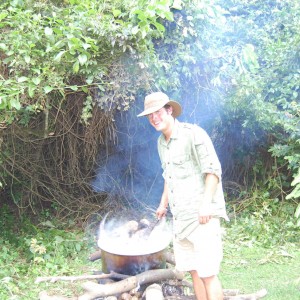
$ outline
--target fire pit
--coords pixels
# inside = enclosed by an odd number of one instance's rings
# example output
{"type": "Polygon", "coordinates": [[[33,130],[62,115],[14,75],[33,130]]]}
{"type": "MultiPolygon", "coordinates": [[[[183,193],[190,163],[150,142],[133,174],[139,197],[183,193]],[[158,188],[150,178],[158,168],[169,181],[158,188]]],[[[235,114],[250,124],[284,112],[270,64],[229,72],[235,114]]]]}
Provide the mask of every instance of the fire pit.
{"type": "Polygon", "coordinates": [[[131,221],[123,223],[120,223],[115,220],[108,222],[104,219],[100,226],[100,232],[98,241],[98,245],[101,250],[102,256],[102,272],[107,273],[114,272],[127,275],[135,275],[148,270],[157,269],[162,269],[166,267],[166,261],[165,252],[171,240],[171,231],[169,225],[164,218],[158,223],[154,222],[155,226],[152,223],[145,219],[138,221],[131,221]]]}

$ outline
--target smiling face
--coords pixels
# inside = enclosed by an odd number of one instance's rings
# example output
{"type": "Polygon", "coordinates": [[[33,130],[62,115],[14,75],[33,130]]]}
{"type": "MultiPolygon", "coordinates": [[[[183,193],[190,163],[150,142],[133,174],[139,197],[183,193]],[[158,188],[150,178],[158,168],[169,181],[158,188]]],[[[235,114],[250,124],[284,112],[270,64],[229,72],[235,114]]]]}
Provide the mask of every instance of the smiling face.
{"type": "Polygon", "coordinates": [[[167,140],[170,136],[172,131],[172,129],[174,123],[174,119],[172,115],[172,106],[168,106],[160,109],[148,115],[147,116],[150,123],[156,130],[162,132],[165,136],[167,140]]]}

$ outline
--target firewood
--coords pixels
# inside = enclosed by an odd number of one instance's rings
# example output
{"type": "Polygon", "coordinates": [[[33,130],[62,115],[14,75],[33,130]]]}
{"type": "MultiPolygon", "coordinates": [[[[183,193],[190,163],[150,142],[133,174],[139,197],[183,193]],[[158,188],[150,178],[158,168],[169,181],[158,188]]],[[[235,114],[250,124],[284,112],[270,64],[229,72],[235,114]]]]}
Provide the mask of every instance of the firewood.
{"type": "Polygon", "coordinates": [[[171,264],[173,265],[177,264],[175,262],[175,258],[173,253],[168,251],[165,253],[166,262],[171,264]]]}
{"type": "MultiPolygon", "coordinates": [[[[225,290],[227,289],[223,290],[224,296],[223,300],[255,300],[260,299],[267,295],[267,291],[264,289],[261,290],[254,293],[248,294],[236,294],[234,293],[239,293],[239,290],[225,290]],[[227,295],[230,294],[232,295],[227,295]]],[[[183,295],[179,295],[177,296],[167,296],[163,299],[166,300],[196,300],[195,295],[188,295],[190,296],[183,295]]]]}
{"type": "Polygon", "coordinates": [[[223,292],[224,296],[235,296],[241,293],[239,289],[223,289],[223,292]]]}
{"type": "MultiPolygon", "coordinates": [[[[230,289],[224,289],[223,292],[224,296],[223,300],[255,300],[260,299],[267,295],[267,291],[264,289],[261,290],[257,292],[250,294],[240,294],[239,295],[240,291],[236,289],[228,290],[230,289]]],[[[196,300],[195,295],[191,295],[187,296],[185,295],[182,295],[178,296],[166,296],[164,300],[196,300]]]]}
{"type": "Polygon", "coordinates": [[[164,300],[164,296],[162,291],[162,287],[158,284],[153,284],[149,286],[148,286],[145,291],[145,296],[146,300],[164,300]]]}
{"type": "Polygon", "coordinates": [[[49,281],[53,283],[57,281],[75,281],[91,279],[102,279],[107,278],[120,279],[124,279],[130,277],[127,275],[121,274],[113,272],[112,272],[108,274],[90,275],[72,276],[58,276],[42,277],[38,277],[35,281],[35,283],[46,282],[44,281],[49,281]]]}
{"type": "Polygon", "coordinates": [[[122,293],[121,296],[121,300],[131,300],[132,298],[132,297],[129,293],[125,292],[127,293],[122,293]]]}
{"type": "Polygon", "coordinates": [[[95,252],[91,254],[90,255],[88,258],[89,260],[93,262],[99,259],[101,259],[101,251],[100,249],[95,252]]]}
{"type": "Polygon", "coordinates": [[[142,297],[142,293],[135,288],[136,289],[132,289],[129,293],[130,293],[130,295],[137,297],[138,299],[142,297]]]}
{"type": "Polygon", "coordinates": [[[266,296],[267,294],[267,290],[265,289],[263,289],[254,293],[248,294],[243,294],[232,296],[224,296],[224,300],[253,300],[260,299],[266,296]]]}
{"type": "Polygon", "coordinates": [[[166,300],[197,300],[195,296],[196,295],[187,295],[189,296],[183,295],[179,295],[181,296],[167,296],[163,299],[166,300]]]}
{"type": "Polygon", "coordinates": [[[183,280],[184,274],[175,270],[169,269],[159,269],[157,270],[150,270],[131,277],[125,279],[115,283],[104,285],[100,285],[93,282],[85,282],[82,286],[86,291],[86,293],[78,297],[78,300],[91,300],[98,297],[103,297],[111,295],[120,294],[124,292],[127,292],[141,285],[157,282],[170,279],[176,279],[183,280]]]}
{"type": "Polygon", "coordinates": [[[194,285],[190,282],[185,280],[169,280],[165,283],[163,284],[173,285],[187,287],[192,288],[193,286],[194,285]]]}
{"type": "Polygon", "coordinates": [[[62,296],[54,295],[52,296],[48,295],[46,291],[41,291],[39,294],[39,300],[77,300],[77,297],[73,297],[71,298],[62,296]]]}

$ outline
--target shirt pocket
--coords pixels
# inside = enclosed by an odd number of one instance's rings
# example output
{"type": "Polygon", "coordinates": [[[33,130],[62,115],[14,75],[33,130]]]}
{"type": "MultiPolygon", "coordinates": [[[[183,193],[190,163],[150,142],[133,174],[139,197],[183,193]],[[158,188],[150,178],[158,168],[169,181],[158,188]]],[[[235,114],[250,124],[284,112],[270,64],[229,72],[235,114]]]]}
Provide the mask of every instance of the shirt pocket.
{"type": "Polygon", "coordinates": [[[173,168],[175,177],[179,179],[183,179],[188,177],[190,173],[191,157],[190,155],[181,155],[173,158],[173,168]]]}

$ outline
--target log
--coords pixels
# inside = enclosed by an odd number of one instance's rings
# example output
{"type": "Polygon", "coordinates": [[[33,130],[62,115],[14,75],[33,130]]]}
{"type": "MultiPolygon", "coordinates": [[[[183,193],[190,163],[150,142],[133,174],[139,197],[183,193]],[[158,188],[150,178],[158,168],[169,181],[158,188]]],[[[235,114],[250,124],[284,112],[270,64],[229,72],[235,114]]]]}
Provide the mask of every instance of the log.
{"type": "Polygon", "coordinates": [[[248,294],[243,294],[232,296],[224,296],[224,300],[253,300],[260,299],[266,296],[267,295],[267,291],[265,288],[254,293],[248,294]]]}
{"type": "Polygon", "coordinates": [[[186,295],[182,295],[180,296],[168,296],[163,299],[166,300],[197,300],[195,296],[196,295],[184,296],[186,295]]]}
{"type": "MultiPolygon", "coordinates": [[[[226,289],[223,290],[224,296],[223,300],[255,300],[260,299],[266,296],[267,294],[267,290],[265,289],[263,289],[254,293],[248,294],[239,294],[240,292],[239,290],[235,289],[232,290],[226,289]]],[[[196,300],[196,299],[195,295],[191,295],[187,296],[184,295],[180,296],[168,296],[163,300],[196,300]]]]}
{"type": "Polygon", "coordinates": [[[224,296],[235,296],[241,293],[239,289],[223,289],[223,292],[224,296]]]}
{"type": "Polygon", "coordinates": [[[109,278],[116,279],[124,279],[130,277],[127,275],[121,274],[113,272],[112,272],[108,274],[88,275],[74,276],[58,276],[42,277],[38,277],[35,281],[37,284],[41,282],[49,281],[52,283],[56,282],[57,281],[77,281],[82,280],[101,279],[109,278]]]}
{"type": "Polygon", "coordinates": [[[158,284],[154,283],[156,284],[152,284],[146,288],[145,292],[145,296],[146,300],[164,300],[164,296],[163,294],[162,287],[158,284]]]}
{"type": "MultiPolygon", "coordinates": [[[[267,294],[266,288],[261,290],[254,293],[249,294],[229,295],[225,295],[225,293],[230,294],[234,294],[234,293],[239,290],[223,290],[224,294],[224,296],[223,300],[255,300],[260,299],[266,296],[267,294]]],[[[196,300],[196,299],[195,295],[190,295],[188,296],[182,295],[178,296],[168,296],[163,299],[166,300],[196,300]]]]}
{"type": "Polygon", "coordinates": [[[175,258],[173,253],[168,251],[165,253],[166,262],[167,262],[175,266],[176,262],[175,264],[175,258]]]}
{"type": "Polygon", "coordinates": [[[41,291],[39,294],[39,300],[75,300],[79,299],[77,297],[73,297],[71,298],[62,296],[54,295],[52,296],[48,295],[46,291],[41,291]]]}
{"type": "Polygon", "coordinates": [[[82,287],[86,290],[86,293],[78,297],[78,300],[91,300],[98,297],[104,297],[124,293],[143,285],[170,279],[174,279],[183,280],[184,274],[175,270],[169,269],[158,269],[156,270],[152,270],[146,271],[137,275],[130,277],[115,283],[103,285],[98,284],[90,281],[83,283],[82,287]]]}
{"type": "Polygon", "coordinates": [[[90,255],[88,258],[89,260],[93,262],[99,259],[101,259],[101,251],[100,249],[91,254],[90,255]]]}
{"type": "MultiPolygon", "coordinates": [[[[248,294],[235,294],[240,292],[238,291],[240,290],[227,290],[225,289],[223,290],[224,296],[223,300],[255,300],[260,299],[267,295],[267,293],[266,289],[263,289],[254,293],[248,294]]],[[[195,295],[191,295],[187,296],[185,295],[182,295],[178,296],[168,296],[163,299],[166,300],[196,300],[196,299],[195,295]]]]}

